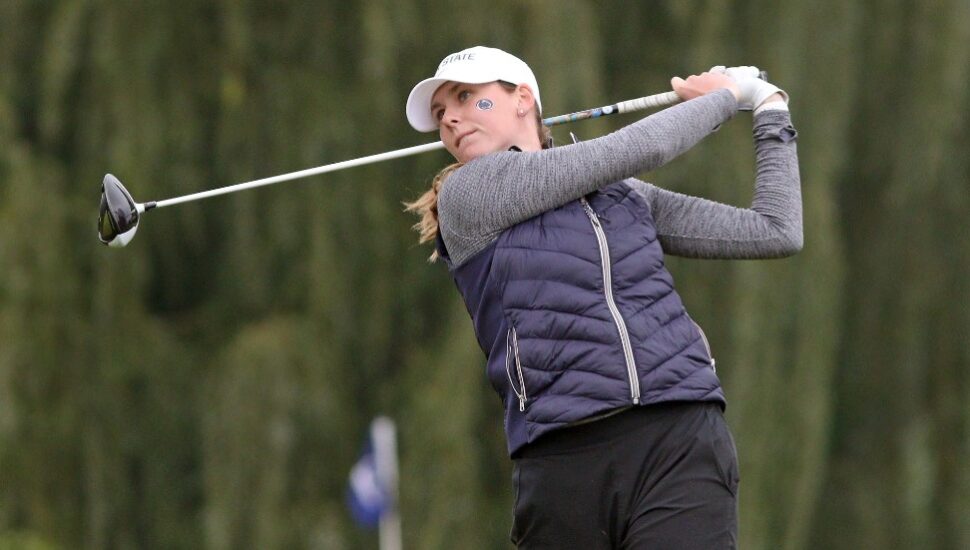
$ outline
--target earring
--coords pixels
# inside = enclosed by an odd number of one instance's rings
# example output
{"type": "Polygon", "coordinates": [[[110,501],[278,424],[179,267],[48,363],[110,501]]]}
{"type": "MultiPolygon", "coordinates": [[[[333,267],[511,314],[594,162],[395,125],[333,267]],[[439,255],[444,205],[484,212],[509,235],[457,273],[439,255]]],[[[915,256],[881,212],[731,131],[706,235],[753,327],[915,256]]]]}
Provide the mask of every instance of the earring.
{"type": "Polygon", "coordinates": [[[519,117],[523,117],[524,115],[524,110],[520,109],[518,111],[518,115],[519,117]]]}

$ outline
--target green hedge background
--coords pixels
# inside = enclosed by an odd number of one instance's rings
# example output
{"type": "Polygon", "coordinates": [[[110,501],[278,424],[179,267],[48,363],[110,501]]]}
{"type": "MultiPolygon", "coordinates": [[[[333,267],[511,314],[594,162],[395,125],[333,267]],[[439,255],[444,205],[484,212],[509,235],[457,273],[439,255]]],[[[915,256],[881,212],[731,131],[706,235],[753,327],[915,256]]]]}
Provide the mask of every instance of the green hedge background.
{"type": "MultiPolygon", "coordinates": [[[[467,315],[443,265],[429,266],[400,203],[419,195],[448,157],[434,153],[152,212],[126,250],[106,249],[94,236],[100,181],[106,171],[118,175],[139,201],[163,198],[431,141],[409,129],[402,110],[407,93],[446,54],[477,43],[501,47],[524,57],[537,73],[547,114],[563,113],[666,90],[671,76],[694,73],[716,64],[757,64],[789,92],[799,139],[805,215],[805,249],[795,258],[764,262],[669,260],[693,318],[705,326],[717,357],[741,460],[741,543],[746,549],[970,548],[970,256],[970,2],[958,0],[584,2],[575,0],[465,2],[385,0],[363,2],[4,0],[0,2],[0,548],[375,548],[377,535],[355,528],[344,505],[346,480],[371,418],[386,413],[399,423],[404,543],[407,548],[507,548],[513,498],[498,403],[488,386],[467,315]]],[[[689,153],[644,179],[672,189],[744,206],[750,201],[753,173],[750,115],[742,113],[689,153]]],[[[561,143],[570,129],[586,140],[635,120],[631,116],[578,123],[554,133],[561,143]]]]}

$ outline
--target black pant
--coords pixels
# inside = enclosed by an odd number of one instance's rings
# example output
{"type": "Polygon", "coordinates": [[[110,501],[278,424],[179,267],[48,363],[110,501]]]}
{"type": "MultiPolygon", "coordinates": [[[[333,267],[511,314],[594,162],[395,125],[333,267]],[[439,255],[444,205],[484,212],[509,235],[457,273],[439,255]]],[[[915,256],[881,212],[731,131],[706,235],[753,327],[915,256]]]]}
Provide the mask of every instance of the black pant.
{"type": "Polygon", "coordinates": [[[521,549],[720,549],[737,547],[737,492],[739,479],[735,446],[718,403],[673,403],[636,407],[605,419],[552,432],[524,448],[514,460],[515,505],[511,539],[521,549]]]}

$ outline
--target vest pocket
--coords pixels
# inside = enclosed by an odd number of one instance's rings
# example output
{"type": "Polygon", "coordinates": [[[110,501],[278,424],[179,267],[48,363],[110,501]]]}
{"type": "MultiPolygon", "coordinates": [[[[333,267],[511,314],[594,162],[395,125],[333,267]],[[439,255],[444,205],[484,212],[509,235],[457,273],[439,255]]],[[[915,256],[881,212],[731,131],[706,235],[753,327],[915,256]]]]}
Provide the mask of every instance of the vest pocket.
{"type": "Polygon", "coordinates": [[[707,352],[712,370],[716,371],[716,363],[712,353],[712,351],[705,333],[698,323],[696,323],[688,314],[688,317],[693,325],[695,326],[700,335],[705,348],[707,352]]]}
{"type": "Polygon", "coordinates": [[[507,332],[506,372],[512,389],[518,399],[520,412],[525,411],[525,404],[527,400],[526,390],[518,349],[516,332],[513,325],[507,332]],[[511,374],[510,364],[513,360],[518,381],[518,390],[511,374]]]}

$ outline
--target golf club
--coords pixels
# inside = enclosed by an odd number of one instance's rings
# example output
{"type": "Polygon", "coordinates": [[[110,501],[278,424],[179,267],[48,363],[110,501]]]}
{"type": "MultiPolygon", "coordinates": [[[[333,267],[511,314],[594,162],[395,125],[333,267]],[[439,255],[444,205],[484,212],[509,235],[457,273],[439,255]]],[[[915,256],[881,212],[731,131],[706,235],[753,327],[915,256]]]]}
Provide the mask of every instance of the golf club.
{"type": "MultiPolygon", "coordinates": [[[[423,153],[444,148],[444,143],[439,142],[420,145],[302,170],[168,199],[141,203],[136,202],[120,180],[110,173],[105,175],[102,185],[98,224],[99,241],[110,247],[124,247],[131,241],[136,232],[141,216],[149,210],[301,178],[423,153]]],[[[681,101],[676,92],[670,91],[613,104],[544,119],[543,125],[552,126],[587,119],[673,105],[681,101]]],[[[763,71],[760,78],[767,79],[763,71]]]]}

